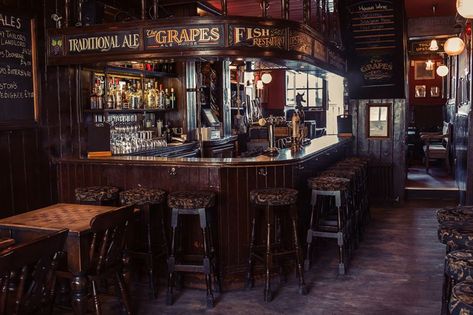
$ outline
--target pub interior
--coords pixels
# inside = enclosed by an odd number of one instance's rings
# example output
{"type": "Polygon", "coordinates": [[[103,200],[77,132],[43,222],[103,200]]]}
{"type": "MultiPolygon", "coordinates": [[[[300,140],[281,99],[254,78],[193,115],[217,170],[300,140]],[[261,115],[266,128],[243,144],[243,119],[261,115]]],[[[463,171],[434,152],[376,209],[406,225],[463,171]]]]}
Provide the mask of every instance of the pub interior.
{"type": "Polygon", "coordinates": [[[473,52],[471,29],[473,0],[238,0],[130,0],[0,0],[0,314],[118,314],[242,313],[267,314],[468,314],[473,311],[473,160],[470,155],[473,52]]]}

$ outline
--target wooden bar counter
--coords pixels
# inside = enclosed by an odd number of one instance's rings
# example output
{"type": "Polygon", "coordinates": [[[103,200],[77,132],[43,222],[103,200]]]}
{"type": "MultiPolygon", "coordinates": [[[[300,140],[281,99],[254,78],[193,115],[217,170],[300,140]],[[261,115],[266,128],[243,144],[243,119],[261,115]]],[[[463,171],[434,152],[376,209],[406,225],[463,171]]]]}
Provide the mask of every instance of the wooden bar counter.
{"type": "MultiPolygon", "coordinates": [[[[351,139],[341,139],[336,136],[325,136],[314,140],[298,152],[294,153],[289,149],[282,149],[277,157],[260,156],[249,158],[170,158],[125,156],[89,159],[73,158],[65,158],[57,160],[59,202],[73,202],[74,187],[110,184],[127,190],[136,186],[161,188],[169,192],[180,190],[211,190],[217,192],[218,200],[213,218],[217,223],[215,230],[220,269],[224,289],[232,287],[239,288],[243,287],[247,261],[252,210],[249,204],[249,193],[252,189],[278,186],[295,188],[300,191],[299,223],[302,233],[308,226],[309,191],[306,184],[306,179],[317,174],[321,170],[350,154],[351,150],[351,139]]],[[[190,240],[182,247],[200,252],[200,232],[196,230],[194,241],[190,240]]]]}

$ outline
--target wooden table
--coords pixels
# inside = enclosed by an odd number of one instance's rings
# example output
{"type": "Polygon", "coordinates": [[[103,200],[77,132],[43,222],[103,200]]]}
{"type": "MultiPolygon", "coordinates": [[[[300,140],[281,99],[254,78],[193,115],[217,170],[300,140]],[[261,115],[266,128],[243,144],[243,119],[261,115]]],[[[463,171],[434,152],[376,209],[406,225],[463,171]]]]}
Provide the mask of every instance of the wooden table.
{"type": "Polygon", "coordinates": [[[67,265],[68,269],[72,275],[71,285],[72,295],[72,305],[75,314],[85,314],[87,302],[87,280],[84,274],[87,270],[89,257],[88,252],[91,239],[90,220],[97,215],[106,212],[116,209],[116,207],[72,204],[60,203],[29,212],[6,218],[0,220],[0,236],[13,238],[18,243],[24,242],[52,232],[65,228],[69,228],[69,232],[66,242],[65,249],[67,256],[67,265]]]}

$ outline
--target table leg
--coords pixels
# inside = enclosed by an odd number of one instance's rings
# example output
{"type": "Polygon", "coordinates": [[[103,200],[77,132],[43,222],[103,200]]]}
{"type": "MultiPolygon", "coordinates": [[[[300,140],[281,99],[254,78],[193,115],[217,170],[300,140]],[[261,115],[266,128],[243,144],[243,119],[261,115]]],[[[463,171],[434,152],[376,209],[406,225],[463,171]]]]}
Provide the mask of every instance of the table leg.
{"type": "Polygon", "coordinates": [[[75,274],[71,280],[72,306],[74,314],[79,315],[86,314],[87,308],[87,279],[84,274],[75,274]]]}

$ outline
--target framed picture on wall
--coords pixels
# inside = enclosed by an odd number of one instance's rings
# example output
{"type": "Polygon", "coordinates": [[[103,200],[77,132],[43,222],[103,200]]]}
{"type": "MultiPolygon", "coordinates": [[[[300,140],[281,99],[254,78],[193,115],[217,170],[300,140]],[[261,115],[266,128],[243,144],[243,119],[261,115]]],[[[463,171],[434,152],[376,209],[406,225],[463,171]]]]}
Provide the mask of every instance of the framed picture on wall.
{"type": "Polygon", "coordinates": [[[431,86],[430,89],[430,97],[440,97],[440,88],[437,86],[431,86]]]}
{"type": "Polygon", "coordinates": [[[415,97],[418,98],[425,98],[426,96],[426,85],[416,85],[415,88],[415,97]]]}
{"type": "Polygon", "coordinates": [[[414,79],[417,80],[426,80],[435,79],[435,67],[432,66],[431,68],[427,69],[427,66],[426,61],[418,60],[414,62],[414,79]]]}
{"type": "Polygon", "coordinates": [[[366,110],[366,123],[367,137],[377,139],[390,137],[391,121],[391,104],[384,103],[382,104],[368,104],[366,110]]]}

